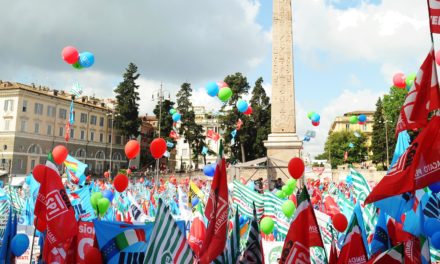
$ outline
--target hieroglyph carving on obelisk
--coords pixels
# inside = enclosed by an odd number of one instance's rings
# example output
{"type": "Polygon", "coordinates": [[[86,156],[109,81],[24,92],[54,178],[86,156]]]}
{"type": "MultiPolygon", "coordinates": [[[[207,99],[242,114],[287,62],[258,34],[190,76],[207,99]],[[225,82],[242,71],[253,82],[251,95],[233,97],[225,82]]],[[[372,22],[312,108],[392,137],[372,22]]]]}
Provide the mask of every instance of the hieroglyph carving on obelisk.
{"type": "Polygon", "coordinates": [[[294,83],[293,72],[293,60],[292,15],[291,0],[273,0],[273,16],[272,71],[272,88],[271,133],[296,133],[295,108],[294,83]]]}

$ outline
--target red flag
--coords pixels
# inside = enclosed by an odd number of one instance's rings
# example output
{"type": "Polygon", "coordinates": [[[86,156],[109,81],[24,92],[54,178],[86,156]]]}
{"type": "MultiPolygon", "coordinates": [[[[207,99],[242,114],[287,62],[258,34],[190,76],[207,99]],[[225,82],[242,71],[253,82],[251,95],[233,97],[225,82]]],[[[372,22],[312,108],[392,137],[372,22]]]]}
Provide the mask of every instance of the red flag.
{"type": "Polygon", "coordinates": [[[411,240],[412,234],[408,233],[403,230],[403,224],[402,224],[398,222],[394,219],[390,217],[388,220],[387,225],[388,232],[391,243],[392,248],[393,247],[401,243],[406,241],[411,240]]]}
{"type": "Polygon", "coordinates": [[[328,196],[326,196],[324,203],[324,205],[326,212],[324,212],[332,217],[336,214],[340,213],[340,210],[337,204],[333,198],[334,197],[328,196]]]}
{"type": "Polygon", "coordinates": [[[216,133],[212,130],[208,130],[207,133],[207,137],[213,139],[214,141],[218,141],[220,137],[221,136],[217,133],[216,133]]]}
{"type": "Polygon", "coordinates": [[[338,260],[338,253],[336,247],[335,242],[336,241],[332,240],[330,252],[329,260],[328,264],[337,264],[338,260]]]}
{"type": "Polygon", "coordinates": [[[422,65],[412,86],[406,97],[405,101],[401,109],[398,121],[396,127],[396,137],[401,131],[421,128],[426,126],[428,122],[428,116],[429,112],[440,108],[440,95],[438,81],[435,72],[435,62],[434,49],[432,48],[422,65]]]}
{"type": "Polygon", "coordinates": [[[70,238],[56,246],[50,243],[50,238],[47,236],[45,240],[43,251],[43,260],[47,263],[57,263],[61,264],[76,263],[76,237],[70,238]]]}
{"type": "Polygon", "coordinates": [[[85,260],[85,254],[87,247],[94,247],[95,233],[93,222],[82,222],[82,220],[79,224],[79,230],[77,240],[77,248],[76,263],[78,264],[82,264],[86,263],[85,260]]]}
{"type": "Polygon", "coordinates": [[[78,230],[74,209],[71,205],[69,198],[63,185],[55,164],[50,161],[52,155],[49,155],[49,159],[46,163],[46,165],[38,165],[34,168],[33,173],[36,178],[42,179],[35,207],[35,214],[38,218],[38,222],[42,221],[46,223],[48,240],[52,245],[56,246],[77,234],[78,230]]]}
{"type": "Polygon", "coordinates": [[[65,128],[66,132],[65,130],[65,141],[68,142],[70,138],[70,124],[71,123],[67,122],[65,128]]]}
{"type": "Polygon", "coordinates": [[[285,240],[281,256],[280,264],[285,263],[310,263],[310,247],[324,247],[317,222],[310,200],[307,189],[305,186],[298,198],[298,205],[285,240]]]}
{"type": "Polygon", "coordinates": [[[392,167],[385,177],[380,181],[365,200],[366,204],[374,202],[395,195],[416,190],[438,181],[440,177],[440,116],[434,116],[427,126],[418,136],[392,167]]]}
{"type": "Polygon", "coordinates": [[[223,146],[221,141],[218,161],[211,187],[209,198],[205,210],[205,214],[209,222],[201,252],[200,261],[201,264],[207,264],[212,262],[216,257],[222,253],[225,247],[227,236],[228,212],[228,193],[226,169],[226,162],[223,156],[223,146]]]}
{"type": "Polygon", "coordinates": [[[338,262],[342,264],[348,263],[352,263],[361,264],[367,262],[368,258],[363,241],[360,227],[357,221],[357,217],[355,215],[351,224],[347,232],[346,238],[345,238],[343,246],[339,255],[338,262]]]}
{"type": "Polygon", "coordinates": [[[428,3],[429,8],[430,24],[430,28],[432,33],[436,33],[439,34],[440,32],[440,0],[429,0],[428,3]]]}
{"type": "Polygon", "coordinates": [[[409,264],[421,264],[421,257],[422,259],[421,252],[421,244],[419,238],[416,237],[411,235],[410,239],[404,242],[404,262],[402,263],[409,264]]]}
{"type": "Polygon", "coordinates": [[[196,212],[190,229],[190,233],[188,239],[188,243],[196,255],[196,256],[200,256],[202,245],[203,240],[205,239],[206,233],[206,229],[202,216],[199,212],[196,212]]]}

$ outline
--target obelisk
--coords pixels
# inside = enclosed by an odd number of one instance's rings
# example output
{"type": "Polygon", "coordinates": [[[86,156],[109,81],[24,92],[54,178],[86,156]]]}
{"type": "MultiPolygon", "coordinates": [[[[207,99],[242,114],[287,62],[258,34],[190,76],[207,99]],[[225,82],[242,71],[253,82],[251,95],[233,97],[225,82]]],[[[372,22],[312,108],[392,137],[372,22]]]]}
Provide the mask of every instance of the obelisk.
{"type": "Polygon", "coordinates": [[[293,62],[292,13],[291,0],[273,0],[273,17],[272,50],[272,89],[271,112],[271,134],[269,134],[268,139],[265,143],[267,150],[267,157],[273,158],[288,162],[293,157],[299,157],[302,144],[302,140],[301,142],[296,134],[295,100],[294,85],[293,62]]]}

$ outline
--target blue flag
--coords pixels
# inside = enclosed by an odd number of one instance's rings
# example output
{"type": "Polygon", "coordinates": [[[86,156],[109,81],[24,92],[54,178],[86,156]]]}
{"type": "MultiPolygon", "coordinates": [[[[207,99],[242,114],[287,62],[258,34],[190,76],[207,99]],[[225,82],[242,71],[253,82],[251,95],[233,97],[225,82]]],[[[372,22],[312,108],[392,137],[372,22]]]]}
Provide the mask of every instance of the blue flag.
{"type": "Polygon", "coordinates": [[[371,255],[375,255],[375,254],[384,252],[390,248],[390,241],[388,233],[386,224],[387,222],[387,217],[385,212],[384,211],[380,211],[380,212],[377,224],[376,224],[374,236],[371,245],[371,255]]]}
{"type": "Polygon", "coordinates": [[[84,185],[86,179],[86,175],[85,177],[84,173],[88,165],[76,159],[69,155],[68,155],[64,163],[69,182],[71,182],[76,183],[81,186],[85,186],[84,185]]]}
{"type": "MultiPolygon", "coordinates": [[[[401,222],[401,215],[405,212],[409,211],[413,207],[414,199],[410,193],[406,193],[397,195],[386,198],[375,202],[374,205],[382,211],[399,222],[401,222]]],[[[395,150],[391,164],[389,168],[392,168],[399,158],[406,150],[409,146],[410,142],[410,138],[408,133],[405,130],[399,133],[395,150]]]]}
{"type": "Polygon", "coordinates": [[[361,208],[359,201],[358,201],[354,208],[354,212],[353,217],[356,217],[357,219],[358,224],[361,230],[363,240],[366,250],[367,255],[370,256],[369,244],[368,243],[365,226],[362,213],[361,208]]]}
{"type": "Polygon", "coordinates": [[[0,263],[6,263],[6,264],[10,263],[12,253],[11,252],[10,243],[13,237],[13,216],[12,218],[13,210],[11,206],[9,212],[8,220],[5,231],[2,241],[0,249],[0,263]]]}
{"type": "Polygon", "coordinates": [[[39,189],[40,185],[34,178],[31,174],[26,177],[26,183],[29,187],[29,195],[27,199],[26,200],[25,206],[25,210],[23,210],[19,223],[23,225],[33,225],[34,223],[34,213],[35,203],[37,199],[39,189]]]}
{"type": "Polygon", "coordinates": [[[429,199],[429,194],[424,192],[423,190],[417,190],[415,199],[418,201],[417,207],[407,212],[405,217],[405,221],[403,226],[403,230],[414,235],[418,237],[424,235],[424,231],[425,215],[423,211],[429,199]]]}
{"type": "Polygon", "coordinates": [[[74,112],[73,108],[74,106],[74,102],[72,99],[70,106],[69,121],[70,125],[73,125],[74,123],[74,112]]]}
{"type": "Polygon", "coordinates": [[[83,221],[91,221],[96,218],[96,216],[93,208],[90,201],[91,196],[90,193],[90,189],[86,187],[85,187],[78,189],[71,193],[71,203],[75,211],[76,218],[77,220],[79,219],[83,221]]]}

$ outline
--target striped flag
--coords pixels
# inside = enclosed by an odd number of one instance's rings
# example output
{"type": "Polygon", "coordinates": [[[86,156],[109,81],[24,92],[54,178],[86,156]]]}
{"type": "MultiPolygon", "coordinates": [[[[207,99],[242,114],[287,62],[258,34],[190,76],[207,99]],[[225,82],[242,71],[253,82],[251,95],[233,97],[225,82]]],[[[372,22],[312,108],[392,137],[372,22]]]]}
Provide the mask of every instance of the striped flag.
{"type": "Polygon", "coordinates": [[[430,249],[431,259],[432,262],[440,262],[440,250],[435,249],[431,247],[430,249]]]}
{"type": "Polygon", "coordinates": [[[146,240],[145,230],[141,229],[129,229],[123,232],[122,232],[115,237],[116,244],[119,250],[123,250],[128,247],[142,241],[145,242],[146,240]]]}
{"type": "Polygon", "coordinates": [[[285,201],[277,197],[272,192],[266,191],[264,194],[264,215],[273,218],[276,227],[279,233],[280,233],[284,236],[286,236],[289,228],[290,227],[290,223],[292,218],[287,218],[284,214],[280,209],[285,201]]]}
{"type": "Polygon", "coordinates": [[[193,259],[194,255],[188,244],[184,235],[179,228],[171,215],[170,211],[160,198],[156,218],[149,245],[146,251],[146,258],[144,263],[149,263],[153,264],[158,263],[191,263],[193,259]]]}
{"type": "Polygon", "coordinates": [[[259,220],[262,216],[264,211],[264,196],[250,189],[236,180],[234,180],[233,183],[234,188],[232,201],[235,206],[238,206],[239,212],[249,217],[253,217],[253,204],[254,202],[257,212],[257,217],[259,220]]]}
{"type": "Polygon", "coordinates": [[[403,263],[404,259],[403,253],[404,249],[403,243],[398,245],[378,255],[371,259],[366,263],[371,264],[378,264],[382,263],[397,264],[403,263]]]}
{"type": "Polygon", "coordinates": [[[247,263],[251,263],[260,264],[264,263],[264,256],[261,239],[257,216],[256,215],[256,209],[254,205],[254,216],[251,222],[251,227],[249,232],[248,239],[245,250],[244,249],[243,254],[240,259],[237,263],[243,264],[247,263]]]}
{"type": "Polygon", "coordinates": [[[239,256],[240,254],[240,224],[238,211],[236,211],[234,219],[234,223],[232,233],[227,243],[227,246],[224,252],[213,261],[214,264],[236,264],[239,256]]]}
{"type": "Polygon", "coordinates": [[[330,245],[332,241],[332,226],[331,217],[328,215],[324,213],[317,210],[314,210],[316,217],[319,228],[320,226],[322,238],[324,243],[324,245],[330,245]]]}

